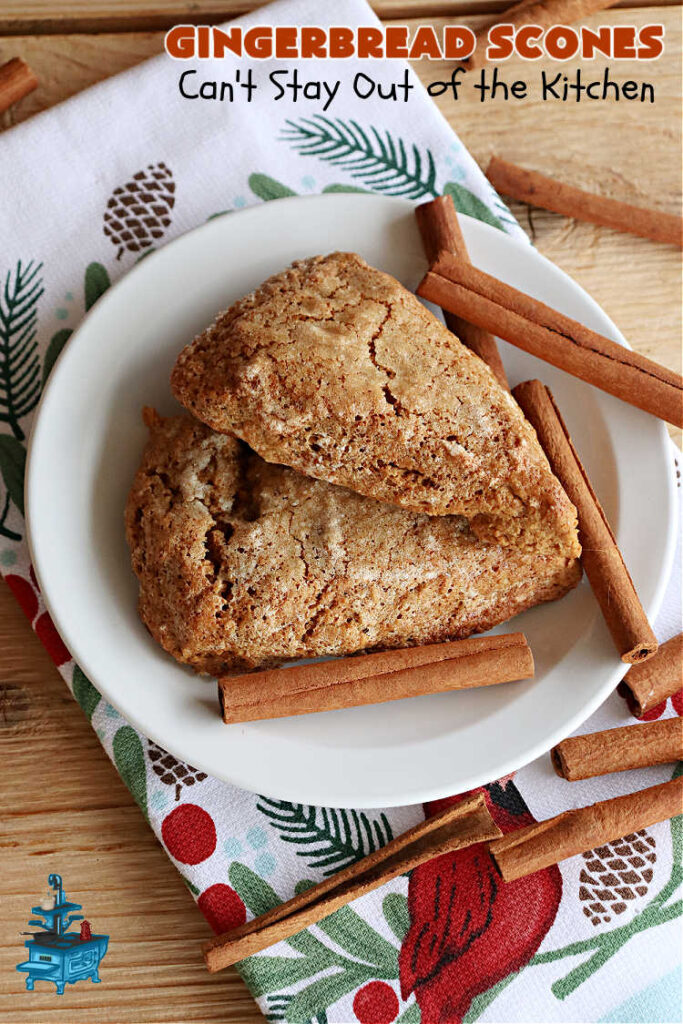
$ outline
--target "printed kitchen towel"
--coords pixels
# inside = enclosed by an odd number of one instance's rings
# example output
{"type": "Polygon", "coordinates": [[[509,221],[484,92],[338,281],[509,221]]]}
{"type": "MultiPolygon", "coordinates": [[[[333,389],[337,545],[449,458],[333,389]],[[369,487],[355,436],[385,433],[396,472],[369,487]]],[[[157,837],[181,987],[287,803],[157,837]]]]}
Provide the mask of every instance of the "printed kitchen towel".
{"type": "MultiPolygon", "coordinates": [[[[163,55],[82,94],[0,137],[0,219],[3,245],[0,257],[0,563],[3,574],[210,925],[218,932],[289,898],[303,882],[321,880],[434,811],[420,806],[357,812],[298,805],[241,791],[177,761],[126,723],[75,665],[52,625],[39,594],[24,538],[23,479],[27,438],[43,382],[82,315],[111,284],[153,249],[219,213],[297,193],[368,190],[422,200],[447,192],[459,209],[517,236],[525,237],[410,71],[398,62],[374,62],[364,69],[387,90],[406,73],[411,87],[407,103],[354,98],[350,84],[361,67],[356,61],[328,62],[324,77],[343,81],[331,106],[289,96],[231,104],[181,98],[176,90],[180,66],[163,55]]],[[[680,1008],[681,819],[634,834],[507,886],[498,885],[487,856],[473,849],[431,862],[348,906],[309,930],[241,964],[240,970],[268,1020],[379,1024],[448,1021],[596,1021],[677,1020],[680,1008]]],[[[556,812],[663,780],[671,774],[669,766],[571,786],[554,777],[547,757],[485,788],[493,814],[504,832],[556,812]]],[[[242,24],[319,24],[329,16],[315,0],[296,0],[259,10],[242,24]]],[[[662,640],[680,629],[680,593],[675,573],[657,629],[662,640]]],[[[340,0],[334,6],[335,24],[377,24],[363,0],[340,0]]],[[[630,721],[624,702],[615,694],[583,728],[587,731],[630,721]]],[[[198,81],[231,78],[238,61],[192,63],[198,81]]],[[[292,73],[293,63],[253,62],[254,79],[262,84],[273,67],[292,73]]],[[[681,714],[680,695],[649,716],[681,714]]],[[[300,74],[321,79],[320,70],[301,63],[300,74]]]]}

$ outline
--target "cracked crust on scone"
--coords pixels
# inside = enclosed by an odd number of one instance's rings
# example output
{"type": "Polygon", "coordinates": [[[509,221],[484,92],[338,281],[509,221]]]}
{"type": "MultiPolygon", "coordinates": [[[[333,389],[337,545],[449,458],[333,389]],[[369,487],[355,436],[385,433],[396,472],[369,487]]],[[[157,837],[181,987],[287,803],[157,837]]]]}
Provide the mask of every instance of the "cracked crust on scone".
{"type": "Polygon", "coordinates": [[[201,672],[220,674],[271,666],[293,659],[442,641],[485,630],[535,604],[563,596],[580,578],[576,531],[547,537],[542,548],[522,528],[515,548],[480,540],[462,516],[429,517],[361,496],[350,490],[308,478],[286,467],[267,464],[237,439],[215,432],[188,417],[163,418],[146,409],[150,437],[126,505],[126,529],[133,567],[139,581],[139,611],[152,636],[174,657],[201,672]]]}
{"type": "Polygon", "coordinates": [[[571,517],[571,507],[550,470],[534,433],[510,394],[500,387],[487,366],[473,354],[401,284],[352,253],[337,253],[298,261],[234,305],[180,354],[170,379],[175,395],[193,415],[218,431],[241,437],[267,462],[285,464],[305,474],[408,509],[433,515],[456,514],[507,519],[542,514],[545,507],[564,505],[571,517]]]}

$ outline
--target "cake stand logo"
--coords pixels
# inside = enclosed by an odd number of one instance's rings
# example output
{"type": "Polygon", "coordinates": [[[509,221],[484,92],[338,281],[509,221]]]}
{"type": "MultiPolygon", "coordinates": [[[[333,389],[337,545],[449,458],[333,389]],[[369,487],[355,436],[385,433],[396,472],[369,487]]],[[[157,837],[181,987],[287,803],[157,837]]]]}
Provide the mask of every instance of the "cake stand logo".
{"type": "Polygon", "coordinates": [[[23,933],[33,936],[24,943],[29,951],[29,959],[17,965],[16,970],[27,973],[26,990],[33,991],[36,981],[43,980],[54,984],[58,995],[62,995],[66,985],[90,978],[94,982],[99,982],[98,967],[107,950],[109,936],[92,934],[89,922],[83,919],[83,914],[73,913],[82,909],[81,905],[69,901],[64,893],[61,875],[49,874],[48,881],[50,888],[41,904],[32,908],[31,913],[44,919],[30,919],[28,924],[43,930],[23,933]],[[80,932],[68,932],[69,927],[76,921],[81,921],[80,932]]]}

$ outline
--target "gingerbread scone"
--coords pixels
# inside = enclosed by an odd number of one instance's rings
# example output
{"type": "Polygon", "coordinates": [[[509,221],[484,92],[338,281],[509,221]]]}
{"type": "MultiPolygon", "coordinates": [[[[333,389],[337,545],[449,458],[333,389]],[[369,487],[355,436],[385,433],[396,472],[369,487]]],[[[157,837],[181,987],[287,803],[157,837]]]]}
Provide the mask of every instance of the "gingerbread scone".
{"type": "Polygon", "coordinates": [[[552,473],[534,433],[509,392],[501,388],[486,365],[470,351],[401,284],[352,253],[335,253],[299,261],[232,306],[180,354],[170,379],[175,395],[192,414],[214,429],[243,439],[264,459],[416,512],[502,518],[541,517],[553,509],[551,530],[571,527],[575,513],[552,473]]]}
{"type": "Polygon", "coordinates": [[[431,516],[402,509],[263,461],[238,440],[216,432],[188,417],[162,418],[147,409],[150,437],[126,505],[126,526],[133,567],[140,584],[139,613],[152,635],[172,656],[201,672],[216,674],[275,665],[294,658],[334,655],[457,638],[483,631],[533,605],[563,596],[580,578],[577,540],[540,549],[522,532],[517,546],[477,538],[465,516],[431,516]]]}

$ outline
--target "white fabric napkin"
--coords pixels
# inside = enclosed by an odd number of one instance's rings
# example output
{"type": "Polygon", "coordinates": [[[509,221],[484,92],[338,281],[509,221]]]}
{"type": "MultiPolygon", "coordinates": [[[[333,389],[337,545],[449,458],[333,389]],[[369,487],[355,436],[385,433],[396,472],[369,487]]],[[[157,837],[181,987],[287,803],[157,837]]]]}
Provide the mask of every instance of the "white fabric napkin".
{"type": "MultiPolygon", "coordinates": [[[[74,664],[49,620],[32,575],[24,535],[22,482],[27,437],[43,380],[86,309],[143,255],[216,214],[293,193],[365,189],[422,200],[447,192],[459,208],[521,238],[526,238],[413,75],[401,62],[300,62],[300,78],[342,82],[326,112],[319,101],[275,97],[267,77],[275,69],[293,73],[293,62],[197,61],[195,80],[230,80],[250,65],[260,89],[250,104],[182,99],[176,83],[184,66],[162,56],[93,88],[0,137],[0,473],[0,568],[134,796],[213,927],[220,930],[291,896],[298,885],[340,868],[422,818],[422,806],[360,812],[315,808],[269,800],[206,777],[154,745],[125,722],[74,664]],[[352,79],[361,69],[386,88],[407,76],[411,87],[407,103],[354,97],[352,79]]],[[[297,937],[241,964],[241,971],[268,1020],[331,1022],[504,1021],[679,1020],[680,818],[508,886],[497,885],[488,864],[466,851],[400,878],[297,937]]],[[[547,756],[488,789],[494,815],[504,829],[668,778],[672,769],[665,767],[570,786],[553,775],[547,756]]],[[[292,0],[261,9],[242,24],[377,24],[363,0],[339,0],[331,11],[312,0],[292,0]]],[[[657,627],[661,640],[680,630],[680,558],[657,627]]],[[[623,701],[614,694],[580,731],[631,721],[623,701]]],[[[660,713],[675,713],[671,701],[660,713]]]]}

